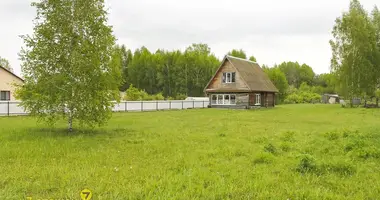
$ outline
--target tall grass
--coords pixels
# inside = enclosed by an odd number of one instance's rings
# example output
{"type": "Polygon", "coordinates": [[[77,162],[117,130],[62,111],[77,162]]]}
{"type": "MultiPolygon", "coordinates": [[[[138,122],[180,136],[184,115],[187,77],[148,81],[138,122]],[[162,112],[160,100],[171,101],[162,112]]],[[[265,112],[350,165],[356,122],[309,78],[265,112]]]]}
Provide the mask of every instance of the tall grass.
{"type": "Polygon", "coordinates": [[[235,110],[209,109],[136,113],[115,113],[108,126],[94,131],[84,130],[69,134],[64,130],[65,122],[60,123],[54,128],[47,127],[28,117],[0,118],[0,199],[25,199],[29,197],[36,199],[79,199],[79,192],[85,188],[93,191],[93,199],[348,199],[377,199],[380,195],[380,111],[361,109],[343,109],[335,105],[284,105],[274,109],[262,110],[235,110]]]}

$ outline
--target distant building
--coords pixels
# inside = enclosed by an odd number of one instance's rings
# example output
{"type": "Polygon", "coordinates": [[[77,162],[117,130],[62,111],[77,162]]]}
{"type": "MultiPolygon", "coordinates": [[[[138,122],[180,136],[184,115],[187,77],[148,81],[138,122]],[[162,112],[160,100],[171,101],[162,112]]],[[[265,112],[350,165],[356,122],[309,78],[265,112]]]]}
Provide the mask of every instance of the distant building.
{"type": "Polygon", "coordinates": [[[16,100],[14,96],[15,89],[16,89],[14,85],[12,84],[23,84],[24,82],[24,80],[10,71],[5,68],[1,66],[0,67],[0,101],[12,101],[16,100]]]}
{"type": "Polygon", "coordinates": [[[340,102],[340,99],[338,94],[323,94],[322,97],[322,103],[329,104],[336,104],[340,102]]]}
{"type": "Polygon", "coordinates": [[[204,91],[209,98],[211,107],[232,108],[270,107],[275,107],[275,94],[278,93],[278,89],[274,85],[260,66],[255,62],[227,55],[224,58],[220,66],[205,88],[204,91]]]}

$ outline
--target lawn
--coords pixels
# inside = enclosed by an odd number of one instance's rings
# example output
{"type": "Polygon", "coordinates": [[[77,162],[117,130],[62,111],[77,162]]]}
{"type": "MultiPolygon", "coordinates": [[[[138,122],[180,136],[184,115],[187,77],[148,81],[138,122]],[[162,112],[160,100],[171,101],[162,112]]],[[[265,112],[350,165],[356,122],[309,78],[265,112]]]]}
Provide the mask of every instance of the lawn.
{"type": "Polygon", "coordinates": [[[116,113],[106,127],[67,134],[64,130],[66,125],[63,120],[54,128],[49,128],[29,117],[0,117],[0,199],[25,199],[30,196],[34,199],[80,199],[79,194],[82,189],[92,190],[93,199],[294,199],[374,199],[380,198],[380,110],[372,109],[358,109],[341,108],[337,105],[287,105],[265,110],[237,110],[207,109],[134,113],[116,113]]]}

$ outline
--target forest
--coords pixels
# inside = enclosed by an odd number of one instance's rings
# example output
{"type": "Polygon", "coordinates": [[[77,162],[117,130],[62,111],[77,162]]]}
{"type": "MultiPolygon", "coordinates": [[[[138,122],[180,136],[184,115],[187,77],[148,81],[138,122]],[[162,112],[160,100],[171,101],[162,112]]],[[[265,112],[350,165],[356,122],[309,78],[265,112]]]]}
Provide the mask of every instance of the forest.
{"type": "MultiPolygon", "coordinates": [[[[120,91],[125,91],[130,88],[127,92],[127,100],[150,99],[182,99],[187,96],[204,96],[203,89],[218,68],[221,62],[211,51],[211,48],[206,44],[193,44],[184,51],[179,50],[169,51],[160,49],[155,52],[150,52],[147,48],[143,47],[137,49],[133,52],[124,45],[118,46],[116,48],[121,58],[120,60],[122,68],[123,84],[120,88],[120,91]],[[141,95],[136,95],[139,91],[141,95]]],[[[279,90],[278,101],[288,103],[302,103],[311,102],[316,99],[320,98],[320,94],[327,93],[335,93],[335,86],[334,77],[331,73],[317,75],[310,66],[306,64],[302,64],[296,62],[284,62],[274,66],[269,66],[264,64],[260,65],[279,90]]],[[[233,49],[225,54],[257,62],[256,58],[252,55],[248,57],[243,49],[233,49]]]]}

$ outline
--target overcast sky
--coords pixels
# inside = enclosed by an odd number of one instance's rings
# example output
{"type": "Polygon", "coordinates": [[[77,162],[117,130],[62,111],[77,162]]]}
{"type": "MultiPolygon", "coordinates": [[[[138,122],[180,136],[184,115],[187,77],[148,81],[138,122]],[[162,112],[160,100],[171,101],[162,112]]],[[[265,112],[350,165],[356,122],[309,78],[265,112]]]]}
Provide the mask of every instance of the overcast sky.
{"type": "MultiPolygon", "coordinates": [[[[349,0],[222,0],[105,0],[110,13],[109,22],[114,28],[114,33],[118,39],[118,44],[124,44],[132,50],[144,46],[153,51],[159,48],[171,49],[184,49],[192,43],[207,43],[216,56],[221,58],[230,50],[236,48],[245,50],[248,56],[254,55],[260,64],[272,65],[286,61],[296,61],[310,65],[318,73],[329,72],[331,52],[328,42],[331,38],[331,32],[335,19],[344,11],[348,9],[349,0]]],[[[16,74],[21,75],[21,69],[18,54],[23,43],[18,35],[32,34],[33,25],[32,21],[35,16],[35,9],[29,5],[33,0],[0,0],[0,56],[9,60],[16,74]]],[[[378,0],[360,0],[367,10],[371,10],[378,0]]]]}

